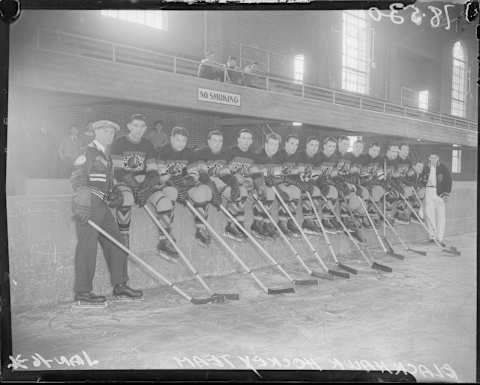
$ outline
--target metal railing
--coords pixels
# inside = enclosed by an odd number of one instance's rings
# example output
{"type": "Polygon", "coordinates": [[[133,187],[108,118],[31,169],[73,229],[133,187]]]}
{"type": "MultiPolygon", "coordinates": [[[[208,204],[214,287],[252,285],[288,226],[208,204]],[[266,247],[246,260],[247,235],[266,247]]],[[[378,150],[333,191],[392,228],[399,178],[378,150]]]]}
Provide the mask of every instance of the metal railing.
{"type": "MultiPolygon", "coordinates": [[[[258,74],[246,74],[241,71],[242,81],[235,86],[253,87],[274,93],[290,95],[297,98],[314,100],[357,109],[370,111],[440,124],[477,133],[477,123],[469,120],[442,113],[427,111],[407,106],[394,104],[387,101],[363,95],[321,87],[296,81],[292,79],[258,74]]],[[[161,53],[119,43],[58,31],[38,29],[36,39],[36,49],[44,51],[51,51],[68,55],[130,65],[134,66],[196,77],[200,61],[161,53]]],[[[223,81],[229,81],[228,70],[224,65],[218,65],[218,70],[224,72],[223,81]]]]}

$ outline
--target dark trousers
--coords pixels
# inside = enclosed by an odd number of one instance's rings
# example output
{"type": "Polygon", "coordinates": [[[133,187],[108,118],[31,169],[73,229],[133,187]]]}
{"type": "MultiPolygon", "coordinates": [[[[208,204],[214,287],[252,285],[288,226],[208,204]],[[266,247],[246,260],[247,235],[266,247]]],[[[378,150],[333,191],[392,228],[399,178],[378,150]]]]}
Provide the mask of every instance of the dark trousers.
{"type": "MultiPolygon", "coordinates": [[[[74,288],[75,292],[88,292],[92,291],[92,284],[95,272],[97,251],[97,240],[100,244],[111,276],[111,281],[112,285],[128,282],[127,261],[127,254],[109,240],[99,233],[87,223],[82,223],[76,219],[76,229],[78,241],[75,253],[75,281],[74,288]]],[[[98,225],[110,235],[122,244],[122,237],[119,231],[118,226],[108,206],[100,199],[96,196],[92,194],[92,214],[90,219],[98,225]]]]}

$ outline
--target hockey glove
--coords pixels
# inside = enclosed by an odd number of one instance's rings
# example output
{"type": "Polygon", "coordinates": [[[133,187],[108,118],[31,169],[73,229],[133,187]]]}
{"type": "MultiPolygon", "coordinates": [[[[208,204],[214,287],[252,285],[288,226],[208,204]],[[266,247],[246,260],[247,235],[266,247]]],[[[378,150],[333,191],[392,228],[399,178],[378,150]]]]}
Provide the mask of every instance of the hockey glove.
{"type": "Polygon", "coordinates": [[[128,173],[123,176],[122,181],[130,187],[134,193],[136,193],[140,187],[140,185],[135,179],[131,173],[128,173]]]}
{"type": "Polygon", "coordinates": [[[114,188],[110,193],[108,196],[107,200],[108,202],[108,206],[111,208],[115,208],[119,207],[123,205],[123,196],[121,192],[116,188],[114,188]]]}

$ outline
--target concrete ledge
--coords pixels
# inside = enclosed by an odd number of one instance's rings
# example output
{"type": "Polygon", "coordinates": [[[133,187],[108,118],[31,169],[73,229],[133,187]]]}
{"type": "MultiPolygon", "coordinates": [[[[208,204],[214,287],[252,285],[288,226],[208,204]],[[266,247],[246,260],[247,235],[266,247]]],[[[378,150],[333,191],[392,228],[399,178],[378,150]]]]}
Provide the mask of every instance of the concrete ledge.
{"type": "MultiPolygon", "coordinates": [[[[11,286],[11,300],[13,306],[35,305],[60,302],[71,300],[73,283],[73,258],[76,239],[73,222],[71,218],[71,199],[68,194],[56,195],[41,195],[15,196],[7,197],[8,233],[11,286]]],[[[229,256],[215,240],[209,248],[201,247],[194,239],[193,215],[184,206],[177,206],[173,230],[179,244],[201,275],[218,276],[236,272],[242,272],[242,267],[229,256]]],[[[132,213],[131,247],[134,252],[171,280],[178,282],[191,279],[192,275],[182,263],[171,263],[155,255],[154,251],[157,241],[158,231],[142,209],[135,208],[132,213]]],[[[468,184],[455,185],[447,210],[447,234],[451,235],[476,231],[476,183],[472,182],[468,184]]],[[[269,261],[264,257],[249,243],[241,244],[228,240],[233,249],[241,256],[249,267],[260,268],[269,265],[269,261]]],[[[104,259],[99,251],[94,287],[96,292],[107,293],[111,291],[109,276],[104,259]]],[[[130,262],[129,268],[130,282],[133,286],[141,288],[151,288],[161,284],[130,262]]],[[[291,263],[295,261],[281,240],[274,242],[267,242],[263,245],[280,263],[291,263]]],[[[418,223],[405,226],[398,226],[399,232],[411,242],[427,239],[425,233],[418,223]]],[[[211,207],[209,211],[209,221],[218,232],[222,233],[226,221],[223,215],[211,207]]],[[[333,247],[341,253],[348,254],[352,251],[350,243],[344,236],[337,235],[332,237],[333,247]]],[[[294,240],[294,245],[303,256],[312,255],[302,240],[294,240]]],[[[327,248],[322,238],[311,241],[323,256],[328,254],[327,248]]],[[[372,230],[367,235],[371,245],[377,244],[372,230]]],[[[252,218],[247,215],[246,224],[250,225],[252,218]]],[[[49,192],[42,187],[39,192],[49,192]]],[[[248,202],[247,213],[251,212],[248,202]]],[[[312,266],[317,266],[316,262],[312,262],[312,266]]],[[[49,183],[39,183],[45,186],[49,183]]],[[[395,237],[389,237],[393,242],[395,237]]]]}

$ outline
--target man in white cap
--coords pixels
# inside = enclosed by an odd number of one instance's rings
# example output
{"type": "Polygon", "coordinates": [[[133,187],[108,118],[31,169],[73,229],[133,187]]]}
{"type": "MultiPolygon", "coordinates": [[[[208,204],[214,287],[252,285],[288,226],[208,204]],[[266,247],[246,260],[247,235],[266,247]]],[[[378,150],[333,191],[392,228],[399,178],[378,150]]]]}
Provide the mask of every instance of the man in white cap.
{"type": "Polygon", "coordinates": [[[107,153],[107,147],[111,145],[115,134],[120,129],[116,123],[106,120],[93,122],[92,127],[96,138],[86,147],[85,152],[75,159],[71,180],[74,192],[72,206],[75,222],[78,242],[75,251],[75,300],[80,307],[87,306],[106,306],[106,298],[102,295],[97,295],[92,292],[93,280],[95,272],[98,241],[102,247],[103,251],[111,277],[111,282],[113,286],[113,297],[121,299],[140,299],[143,295],[142,291],[133,289],[128,286],[127,254],[109,240],[99,234],[87,221],[91,220],[102,228],[114,238],[121,242],[122,237],[117,224],[109,208],[121,205],[122,197],[112,195],[113,179],[113,166],[111,157],[107,153]]]}
{"type": "Polygon", "coordinates": [[[450,172],[444,164],[440,163],[438,155],[432,153],[428,159],[428,166],[424,170],[426,180],[425,205],[425,219],[430,232],[430,240],[433,242],[435,238],[444,246],[443,242],[445,230],[446,218],[445,203],[451,191],[452,185],[452,181],[450,172]]]}

